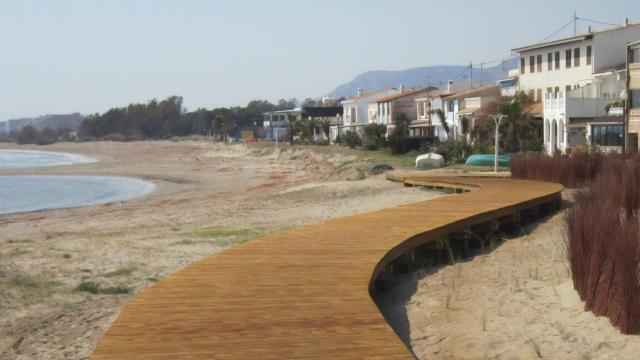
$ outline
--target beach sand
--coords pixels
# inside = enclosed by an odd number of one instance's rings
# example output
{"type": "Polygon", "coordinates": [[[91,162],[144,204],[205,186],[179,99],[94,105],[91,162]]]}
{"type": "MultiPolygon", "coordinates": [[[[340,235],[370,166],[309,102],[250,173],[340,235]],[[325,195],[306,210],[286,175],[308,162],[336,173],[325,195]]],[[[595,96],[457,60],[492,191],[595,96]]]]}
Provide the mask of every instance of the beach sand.
{"type": "MultiPolygon", "coordinates": [[[[132,176],[155,182],[159,190],[142,198],[106,205],[0,217],[0,359],[86,359],[122,308],[137,293],[166,276],[206,256],[267,233],[337,217],[435,197],[440,195],[386,181],[382,175],[366,177],[366,165],[350,151],[334,147],[319,148],[228,145],[185,141],[59,144],[35,149],[78,153],[100,159],[98,163],[56,168],[0,171],[0,174],[82,174],[132,176]],[[112,295],[73,291],[81,282],[92,281],[103,288],[118,287],[131,288],[130,294],[112,295]]],[[[637,359],[640,352],[640,337],[621,335],[607,320],[585,312],[572,286],[562,246],[562,213],[526,228],[528,235],[508,240],[491,252],[454,265],[425,270],[397,279],[394,288],[378,300],[387,318],[420,359],[637,359]]]]}
{"type": "Polygon", "coordinates": [[[565,255],[563,235],[564,229],[562,212],[551,217],[524,229],[527,235],[507,240],[491,252],[457,264],[434,269],[427,269],[399,278],[392,290],[384,294],[379,300],[386,317],[405,341],[410,344],[418,359],[640,359],[640,337],[620,334],[607,319],[585,311],[571,280],[565,255]]]}
{"type": "MultiPolygon", "coordinates": [[[[88,357],[119,312],[135,294],[166,276],[206,256],[267,233],[356,213],[374,210],[434,197],[440,194],[402,186],[385,180],[383,175],[366,177],[366,165],[349,151],[333,147],[320,148],[229,145],[190,141],[68,143],[39,147],[19,147],[39,150],[72,152],[96,158],[99,162],[72,166],[0,171],[0,174],[97,175],[131,176],[151,181],[157,185],[157,191],[147,196],[124,202],[80,208],[0,216],[0,359],[79,359],[88,357]],[[74,290],[83,282],[96,283],[103,291],[130,290],[128,294],[93,294],[74,290]]],[[[10,144],[0,144],[0,148],[17,148],[10,144]]]]}

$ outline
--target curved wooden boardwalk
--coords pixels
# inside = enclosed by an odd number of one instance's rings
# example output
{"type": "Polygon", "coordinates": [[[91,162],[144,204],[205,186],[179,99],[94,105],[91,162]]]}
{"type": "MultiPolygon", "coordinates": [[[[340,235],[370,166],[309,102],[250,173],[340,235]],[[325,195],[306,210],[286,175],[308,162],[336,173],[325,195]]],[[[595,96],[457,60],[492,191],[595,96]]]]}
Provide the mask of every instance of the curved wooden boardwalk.
{"type": "Polygon", "coordinates": [[[427,178],[421,173],[394,175],[390,177],[411,184],[475,189],[466,193],[337,219],[264,237],[211,256],[168,277],[140,294],[127,306],[101,341],[93,355],[93,359],[279,359],[290,358],[323,359],[351,358],[374,359],[413,358],[412,354],[385,321],[369,294],[372,281],[390,261],[415,247],[466,227],[513,214],[543,204],[559,201],[562,186],[548,183],[489,178],[427,178]]]}

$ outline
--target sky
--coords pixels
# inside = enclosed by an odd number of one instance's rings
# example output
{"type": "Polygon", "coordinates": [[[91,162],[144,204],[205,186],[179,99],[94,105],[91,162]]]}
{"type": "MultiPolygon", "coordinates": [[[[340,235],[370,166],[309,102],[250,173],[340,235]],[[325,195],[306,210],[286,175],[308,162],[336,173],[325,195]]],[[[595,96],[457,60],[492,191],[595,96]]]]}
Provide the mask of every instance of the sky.
{"type": "MultiPolygon", "coordinates": [[[[477,63],[508,56],[511,48],[540,41],[570,21],[575,10],[579,17],[620,24],[626,16],[633,22],[640,21],[637,0],[488,1],[466,0],[455,1],[409,0],[173,0],[39,0],[0,0],[0,121],[11,118],[77,112],[88,114],[107,111],[111,107],[181,95],[188,110],[243,105],[254,99],[268,99],[320,97],[363,72],[371,70],[398,70],[423,66],[477,63]]],[[[574,29],[570,26],[557,36],[571,35],[574,29]]],[[[578,31],[585,31],[588,23],[580,21],[578,31]]],[[[593,23],[594,29],[603,28],[593,23]]]]}

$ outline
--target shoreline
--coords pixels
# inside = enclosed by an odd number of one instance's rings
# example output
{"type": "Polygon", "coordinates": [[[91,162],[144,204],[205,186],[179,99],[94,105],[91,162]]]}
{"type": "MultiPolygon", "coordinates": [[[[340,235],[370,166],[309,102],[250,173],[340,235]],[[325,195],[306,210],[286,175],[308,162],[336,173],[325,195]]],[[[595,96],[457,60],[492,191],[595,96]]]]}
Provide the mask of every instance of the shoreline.
{"type": "Polygon", "coordinates": [[[293,227],[325,221],[332,218],[376,210],[435,197],[440,195],[387,182],[382,175],[361,178],[359,166],[370,166],[354,157],[353,152],[332,148],[277,147],[233,145],[188,141],[158,141],[130,143],[63,143],[33,149],[73,152],[105,160],[97,163],[45,168],[0,171],[0,174],[111,176],[137,177],[158,184],[157,190],[148,195],[127,201],[93,206],[0,216],[3,231],[0,235],[0,343],[0,357],[22,359],[41,358],[86,358],[125,304],[141,290],[153,285],[160,279],[204,257],[261,236],[293,227]],[[116,290],[123,294],[106,294],[116,290]],[[91,288],[96,294],[82,290],[91,288]]]}

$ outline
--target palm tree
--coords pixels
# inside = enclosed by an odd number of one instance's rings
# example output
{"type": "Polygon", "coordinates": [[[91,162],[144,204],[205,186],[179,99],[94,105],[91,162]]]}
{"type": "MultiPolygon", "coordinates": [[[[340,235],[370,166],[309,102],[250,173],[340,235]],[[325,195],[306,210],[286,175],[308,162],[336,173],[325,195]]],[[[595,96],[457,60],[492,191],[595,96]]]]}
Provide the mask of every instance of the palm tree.
{"type": "Polygon", "coordinates": [[[226,142],[228,139],[228,134],[232,126],[231,122],[227,118],[220,115],[217,115],[214,119],[213,125],[214,127],[214,131],[217,137],[219,136],[220,140],[226,142]]]}
{"type": "Polygon", "coordinates": [[[446,120],[446,117],[443,110],[441,109],[437,109],[436,108],[435,113],[438,117],[440,121],[440,123],[444,130],[447,136],[448,139],[449,137],[449,129],[448,124],[446,120]]]}
{"type": "Polygon", "coordinates": [[[505,146],[508,151],[515,151],[519,150],[523,139],[537,136],[535,125],[528,113],[523,112],[524,107],[532,103],[531,99],[525,93],[521,92],[510,98],[502,98],[498,103],[498,111],[502,114],[506,115],[505,121],[506,129],[506,142],[505,146]]]}
{"type": "Polygon", "coordinates": [[[408,137],[409,127],[411,123],[411,119],[408,118],[405,113],[398,113],[393,120],[394,126],[393,135],[400,141],[402,145],[402,150],[404,154],[406,151],[406,138],[408,137]]]}

